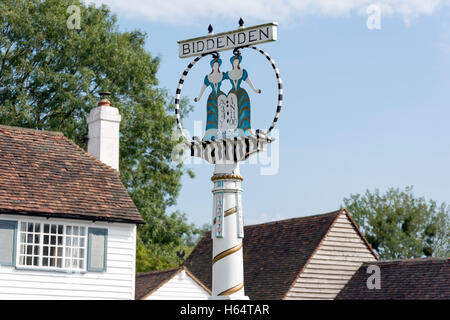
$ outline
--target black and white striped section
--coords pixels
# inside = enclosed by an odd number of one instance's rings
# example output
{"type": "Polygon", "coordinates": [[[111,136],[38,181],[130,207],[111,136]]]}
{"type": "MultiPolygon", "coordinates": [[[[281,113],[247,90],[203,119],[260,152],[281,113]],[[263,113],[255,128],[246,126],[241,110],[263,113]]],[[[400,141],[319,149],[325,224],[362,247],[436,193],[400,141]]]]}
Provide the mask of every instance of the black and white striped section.
{"type": "Polygon", "coordinates": [[[271,143],[274,139],[257,130],[255,135],[244,137],[238,137],[213,141],[194,141],[190,142],[190,155],[194,157],[198,157],[203,159],[212,164],[223,163],[230,163],[242,161],[248,158],[252,154],[261,151],[267,143],[271,143]]]}
{"type": "Polygon", "coordinates": [[[182,136],[188,141],[191,141],[191,139],[185,136],[181,121],[180,110],[180,102],[181,90],[183,86],[186,77],[190,70],[201,58],[205,56],[206,55],[202,55],[195,58],[187,67],[179,80],[178,85],[176,90],[175,103],[175,110],[177,125],[180,131],[182,136]]]}
{"type": "Polygon", "coordinates": [[[272,68],[274,69],[277,80],[278,86],[278,103],[275,116],[271,125],[266,134],[269,134],[275,126],[278,120],[280,112],[281,112],[283,96],[283,92],[282,81],[279,70],[276,65],[274,60],[271,58],[269,54],[255,46],[251,46],[248,48],[251,48],[259,52],[265,56],[267,60],[271,63],[272,68]]]}

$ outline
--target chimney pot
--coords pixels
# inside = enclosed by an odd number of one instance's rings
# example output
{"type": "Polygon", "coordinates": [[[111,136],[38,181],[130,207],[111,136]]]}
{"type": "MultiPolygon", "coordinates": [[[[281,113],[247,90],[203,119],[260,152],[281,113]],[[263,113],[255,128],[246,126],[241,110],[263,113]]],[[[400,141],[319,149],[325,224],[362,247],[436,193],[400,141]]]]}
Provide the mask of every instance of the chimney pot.
{"type": "Polygon", "coordinates": [[[106,97],[111,95],[111,93],[109,92],[103,91],[105,92],[99,92],[101,99],[98,103],[98,106],[110,106],[110,102],[106,97]]]}
{"type": "Polygon", "coordinates": [[[98,106],[109,106],[111,105],[109,100],[106,99],[102,99],[98,102],[98,106]]]}

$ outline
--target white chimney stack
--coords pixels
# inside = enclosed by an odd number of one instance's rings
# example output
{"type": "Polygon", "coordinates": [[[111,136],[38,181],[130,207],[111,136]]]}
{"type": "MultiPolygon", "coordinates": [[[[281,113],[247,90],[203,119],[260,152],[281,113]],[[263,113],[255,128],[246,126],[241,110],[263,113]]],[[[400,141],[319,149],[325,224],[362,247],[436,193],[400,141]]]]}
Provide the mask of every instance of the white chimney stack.
{"type": "Polygon", "coordinates": [[[119,171],[119,135],[121,116],[117,108],[110,106],[110,103],[104,96],[110,93],[99,93],[102,97],[98,104],[98,107],[92,109],[87,120],[89,133],[88,148],[88,152],[106,164],[119,171]]]}

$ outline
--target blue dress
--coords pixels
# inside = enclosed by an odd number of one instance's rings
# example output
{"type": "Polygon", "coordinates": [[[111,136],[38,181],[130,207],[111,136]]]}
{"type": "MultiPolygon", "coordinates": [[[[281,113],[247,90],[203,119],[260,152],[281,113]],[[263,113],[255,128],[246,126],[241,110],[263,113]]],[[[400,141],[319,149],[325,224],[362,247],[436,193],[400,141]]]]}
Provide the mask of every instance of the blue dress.
{"type": "Polygon", "coordinates": [[[241,83],[247,79],[248,75],[247,71],[243,68],[242,76],[237,81],[236,86],[234,80],[230,79],[228,73],[226,78],[231,81],[232,88],[228,94],[233,93],[237,96],[238,110],[238,125],[237,127],[239,136],[246,136],[251,135],[250,104],[250,100],[248,94],[245,89],[241,88],[241,83]]]}
{"type": "Polygon", "coordinates": [[[221,85],[224,79],[228,79],[228,75],[222,71],[222,80],[218,82],[217,87],[217,92],[213,83],[210,82],[207,74],[204,79],[204,84],[211,87],[211,92],[208,97],[207,104],[207,114],[205,134],[203,140],[215,140],[218,127],[218,97],[221,95],[225,95],[225,93],[220,90],[221,85]]]}

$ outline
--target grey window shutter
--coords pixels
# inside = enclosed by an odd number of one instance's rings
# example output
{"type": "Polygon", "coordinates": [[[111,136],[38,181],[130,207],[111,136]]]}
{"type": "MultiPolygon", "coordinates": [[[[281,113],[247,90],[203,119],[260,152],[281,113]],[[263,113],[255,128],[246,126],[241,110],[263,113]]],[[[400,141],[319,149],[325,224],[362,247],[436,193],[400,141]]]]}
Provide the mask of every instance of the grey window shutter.
{"type": "Polygon", "coordinates": [[[0,220],[0,265],[15,266],[16,250],[17,221],[0,220]]]}
{"type": "Polygon", "coordinates": [[[107,246],[108,230],[99,228],[88,228],[88,246],[87,271],[102,272],[106,271],[107,263],[107,246]]]}

